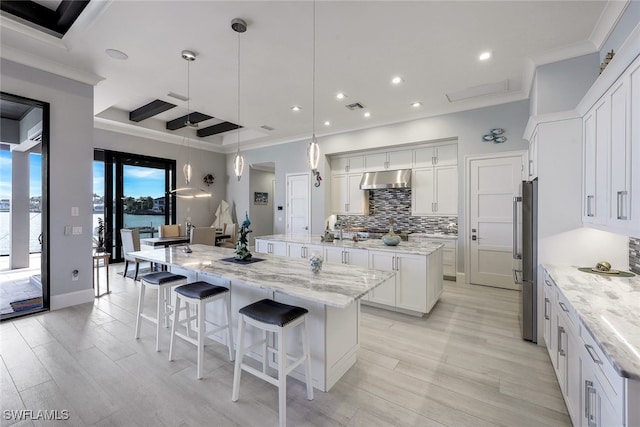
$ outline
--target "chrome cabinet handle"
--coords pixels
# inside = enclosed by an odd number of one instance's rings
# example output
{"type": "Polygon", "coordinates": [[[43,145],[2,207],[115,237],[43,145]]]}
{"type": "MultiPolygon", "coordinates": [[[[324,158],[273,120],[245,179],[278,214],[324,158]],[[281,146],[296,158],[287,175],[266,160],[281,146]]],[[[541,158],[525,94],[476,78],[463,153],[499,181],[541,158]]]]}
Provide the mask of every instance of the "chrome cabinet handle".
{"type": "Polygon", "coordinates": [[[627,216],[622,214],[623,210],[623,206],[624,198],[627,194],[627,191],[618,191],[617,194],[617,219],[622,220],[628,220],[627,216]]]}
{"type": "Polygon", "coordinates": [[[345,172],[349,172],[350,168],[349,164],[348,166],[347,164],[345,167],[345,172]]]}
{"type": "Polygon", "coordinates": [[[568,313],[569,311],[565,304],[563,302],[559,302],[559,306],[561,307],[564,312],[568,313]]]}
{"type": "Polygon", "coordinates": [[[603,364],[602,360],[598,357],[595,351],[591,345],[585,344],[585,347],[587,351],[591,357],[594,362],[601,365],[603,364]]]}
{"type": "Polygon", "coordinates": [[[566,356],[566,352],[565,351],[562,347],[562,334],[566,332],[565,331],[564,327],[560,326],[558,326],[558,352],[560,356],[566,356]]]}
{"type": "Polygon", "coordinates": [[[596,197],[593,195],[588,195],[587,198],[587,217],[592,217],[594,216],[592,212],[592,200],[596,197]]]}
{"type": "Polygon", "coordinates": [[[548,298],[545,298],[544,312],[544,316],[545,320],[549,320],[550,318],[548,311],[549,302],[550,302],[548,298]]]}
{"type": "Polygon", "coordinates": [[[596,400],[597,396],[597,392],[594,386],[592,381],[585,380],[585,417],[588,422],[588,427],[597,427],[597,419],[595,411],[597,408],[597,404],[596,400]]]}
{"type": "Polygon", "coordinates": [[[549,281],[545,279],[545,284],[550,287],[552,286],[550,282],[549,281]]]}
{"type": "Polygon", "coordinates": [[[533,160],[529,160],[529,176],[532,176],[533,175],[532,170],[533,164],[533,160]]]}
{"type": "Polygon", "coordinates": [[[513,259],[522,259],[522,255],[517,252],[518,248],[518,223],[517,219],[518,209],[518,203],[522,202],[522,197],[517,196],[513,198],[513,254],[513,259]]]}
{"type": "Polygon", "coordinates": [[[344,264],[349,264],[349,253],[346,251],[344,251],[344,260],[345,258],[344,264]]]}

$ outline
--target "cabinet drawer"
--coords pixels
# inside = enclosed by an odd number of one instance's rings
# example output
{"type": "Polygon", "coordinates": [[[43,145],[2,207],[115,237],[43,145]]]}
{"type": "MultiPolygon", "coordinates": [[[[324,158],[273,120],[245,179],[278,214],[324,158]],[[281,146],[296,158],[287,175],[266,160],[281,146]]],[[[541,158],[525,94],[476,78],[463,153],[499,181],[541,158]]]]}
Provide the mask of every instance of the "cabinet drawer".
{"type": "Polygon", "coordinates": [[[591,363],[594,371],[599,382],[603,388],[603,390],[608,397],[616,412],[622,414],[624,409],[624,380],[616,371],[586,327],[581,328],[581,337],[586,350],[590,357],[585,359],[582,363],[591,363]]]}
{"type": "Polygon", "coordinates": [[[557,294],[557,302],[558,310],[564,312],[571,326],[577,333],[578,329],[578,320],[576,312],[562,292],[562,291],[558,289],[557,294]]]}

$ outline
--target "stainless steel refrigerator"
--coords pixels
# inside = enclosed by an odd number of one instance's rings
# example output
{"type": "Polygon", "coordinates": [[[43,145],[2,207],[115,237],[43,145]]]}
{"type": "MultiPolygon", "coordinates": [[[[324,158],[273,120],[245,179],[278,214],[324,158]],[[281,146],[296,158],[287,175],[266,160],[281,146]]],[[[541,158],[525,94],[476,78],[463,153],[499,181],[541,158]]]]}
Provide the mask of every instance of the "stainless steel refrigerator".
{"type": "Polygon", "coordinates": [[[513,255],[515,267],[513,270],[514,282],[521,286],[520,299],[520,311],[519,315],[522,339],[537,342],[537,204],[538,200],[537,196],[538,182],[537,178],[532,181],[523,181],[520,186],[521,196],[515,197],[513,203],[514,226],[513,235],[513,255]]]}

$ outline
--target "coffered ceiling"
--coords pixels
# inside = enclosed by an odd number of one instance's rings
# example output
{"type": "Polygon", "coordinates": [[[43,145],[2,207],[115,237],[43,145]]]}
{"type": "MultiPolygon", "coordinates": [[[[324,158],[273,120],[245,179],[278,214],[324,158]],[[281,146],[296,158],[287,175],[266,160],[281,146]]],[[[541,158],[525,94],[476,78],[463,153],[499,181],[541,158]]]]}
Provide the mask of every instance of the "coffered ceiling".
{"type": "MultiPolygon", "coordinates": [[[[313,11],[313,1],[107,1],[91,0],[64,35],[53,35],[5,11],[0,18],[1,57],[96,85],[94,107],[96,127],[178,143],[188,134],[197,146],[216,151],[232,152],[237,142],[237,123],[241,124],[241,144],[245,149],[309,137],[312,129],[313,11]],[[202,115],[198,130],[176,125],[177,119],[195,111],[202,115]],[[190,88],[187,88],[187,65],[180,53],[187,48],[197,54],[196,60],[189,64],[190,88]],[[239,35],[231,29],[231,19],[239,17],[248,23],[247,31],[239,35]],[[132,114],[146,106],[152,110],[140,120],[130,120],[132,114]],[[240,116],[238,120],[238,41],[240,45],[240,116]],[[123,52],[129,59],[117,59],[105,53],[109,49],[123,52]],[[212,126],[215,132],[198,132],[212,126]]],[[[621,1],[325,1],[315,1],[315,126],[318,136],[527,99],[535,66],[599,50],[627,3],[621,1]],[[491,58],[482,62],[477,57],[483,52],[491,52],[491,58]],[[360,109],[345,108],[354,102],[364,106],[360,109]],[[401,78],[399,85],[390,82],[395,75],[401,78]],[[339,92],[346,94],[344,99],[335,98],[339,92]]],[[[40,6],[54,10],[66,7],[64,1],[39,1],[40,6]]]]}

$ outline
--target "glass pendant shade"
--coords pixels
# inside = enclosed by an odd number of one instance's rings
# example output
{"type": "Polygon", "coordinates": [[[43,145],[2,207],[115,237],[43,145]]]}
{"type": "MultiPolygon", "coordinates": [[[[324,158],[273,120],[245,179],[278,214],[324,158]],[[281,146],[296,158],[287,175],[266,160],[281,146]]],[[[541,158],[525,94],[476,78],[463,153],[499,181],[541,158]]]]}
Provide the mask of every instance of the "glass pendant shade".
{"type": "Polygon", "coordinates": [[[312,171],[316,171],[318,167],[319,159],[320,152],[318,144],[314,133],[308,146],[307,151],[307,157],[309,165],[312,171]]]}
{"type": "Polygon", "coordinates": [[[185,184],[188,186],[191,181],[192,177],[192,167],[189,161],[183,167],[183,172],[185,179],[185,184]]]}
{"type": "Polygon", "coordinates": [[[244,166],[244,159],[242,155],[240,153],[239,148],[235,155],[233,162],[234,172],[238,180],[239,182],[240,180],[243,172],[244,166]]]}

